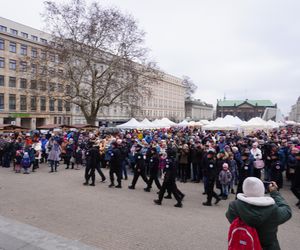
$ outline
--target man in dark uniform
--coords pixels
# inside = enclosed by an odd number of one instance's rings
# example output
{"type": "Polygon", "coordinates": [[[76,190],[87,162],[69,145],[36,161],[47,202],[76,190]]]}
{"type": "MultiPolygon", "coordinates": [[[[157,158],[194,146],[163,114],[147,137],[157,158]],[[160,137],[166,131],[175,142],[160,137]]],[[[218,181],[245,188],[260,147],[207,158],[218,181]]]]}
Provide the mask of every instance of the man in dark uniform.
{"type": "Polygon", "coordinates": [[[134,170],[134,175],[132,183],[128,188],[131,189],[135,189],[135,186],[137,181],[139,177],[140,176],[141,176],[145,183],[148,185],[148,180],[145,173],[145,160],[146,156],[144,156],[141,152],[142,146],[138,144],[136,147],[135,161],[136,163],[134,170]]]}
{"type": "Polygon", "coordinates": [[[242,160],[240,165],[238,165],[239,180],[238,181],[237,194],[243,192],[242,188],[244,180],[248,177],[254,176],[253,175],[253,158],[250,157],[250,152],[246,149],[243,153],[241,157],[242,160]]]}
{"type": "Polygon", "coordinates": [[[214,186],[218,175],[218,171],[215,156],[215,151],[211,150],[209,150],[203,162],[203,174],[206,179],[207,183],[206,189],[207,195],[207,201],[202,203],[205,206],[212,206],[212,204],[211,202],[213,197],[216,199],[215,204],[216,204],[221,200],[218,196],[214,191],[214,186]]]}
{"type": "Polygon", "coordinates": [[[165,192],[166,192],[168,188],[172,194],[173,193],[174,196],[178,203],[173,206],[178,207],[182,207],[182,201],[183,195],[182,197],[178,194],[178,190],[176,184],[176,172],[177,174],[175,163],[175,156],[172,151],[173,150],[168,150],[167,155],[168,153],[168,158],[166,159],[167,163],[165,168],[164,169],[164,178],[162,186],[159,192],[159,196],[157,200],[154,200],[154,204],[161,205],[165,192]]]}
{"type": "Polygon", "coordinates": [[[108,186],[110,187],[114,187],[119,188],[123,187],[121,185],[121,152],[119,148],[118,149],[118,144],[115,142],[113,142],[112,145],[112,149],[110,153],[110,170],[109,175],[110,173],[110,178],[111,184],[108,186]],[[118,185],[116,187],[114,184],[114,174],[116,174],[117,178],[118,185]]]}
{"type": "Polygon", "coordinates": [[[161,187],[161,185],[158,179],[159,165],[159,156],[158,156],[156,148],[152,148],[150,149],[149,160],[149,164],[150,178],[148,182],[148,184],[146,188],[144,188],[144,191],[149,192],[150,192],[152,186],[153,180],[159,190],[161,187]]]}
{"type": "Polygon", "coordinates": [[[99,164],[100,160],[100,155],[98,145],[92,144],[95,142],[91,141],[87,144],[89,144],[89,148],[86,155],[87,163],[85,171],[85,183],[82,184],[87,185],[89,184],[89,179],[91,178],[92,180],[92,184],[91,182],[90,186],[95,186],[95,170],[99,164]]]}

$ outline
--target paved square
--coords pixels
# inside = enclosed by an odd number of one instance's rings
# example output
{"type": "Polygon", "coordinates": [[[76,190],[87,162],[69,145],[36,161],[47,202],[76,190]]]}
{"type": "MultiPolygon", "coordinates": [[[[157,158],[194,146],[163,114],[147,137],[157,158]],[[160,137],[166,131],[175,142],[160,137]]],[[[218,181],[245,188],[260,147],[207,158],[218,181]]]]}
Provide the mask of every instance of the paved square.
{"type": "MultiPolygon", "coordinates": [[[[186,194],[182,209],[173,207],[175,200],[164,200],[162,206],[153,205],[153,199],[157,198],[155,187],[150,194],[143,191],[145,186],[141,178],[137,183],[136,190],[131,190],[127,188],[131,181],[132,176],[122,183],[123,189],[108,189],[109,182],[101,183],[98,175],[95,187],[82,186],[84,170],[65,170],[62,164],[59,168],[59,172],[50,174],[47,165],[42,165],[37,172],[28,175],[16,174],[10,169],[0,168],[0,216],[36,227],[67,239],[91,246],[106,250],[161,249],[213,249],[227,249],[227,234],[229,225],[224,215],[226,211],[229,201],[222,201],[216,206],[203,208],[202,203],[206,197],[202,195],[203,189],[203,184],[188,183],[184,184],[178,183],[179,188],[186,194]]],[[[280,227],[278,235],[282,249],[298,249],[298,240],[300,233],[300,210],[295,207],[296,200],[286,186],[281,192],[293,209],[293,215],[292,219],[280,227]]],[[[108,171],[104,170],[106,177],[108,177],[108,171]]]]}

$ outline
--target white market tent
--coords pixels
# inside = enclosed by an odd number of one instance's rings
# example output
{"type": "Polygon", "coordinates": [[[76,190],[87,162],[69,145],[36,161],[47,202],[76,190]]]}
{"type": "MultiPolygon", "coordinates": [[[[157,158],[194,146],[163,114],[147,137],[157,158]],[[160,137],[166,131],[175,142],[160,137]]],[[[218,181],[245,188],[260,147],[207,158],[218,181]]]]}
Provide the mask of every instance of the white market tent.
{"type": "Polygon", "coordinates": [[[268,124],[273,128],[279,128],[279,124],[278,123],[273,121],[274,120],[268,120],[267,123],[268,124]]]}
{"type": "Polygon", "coordinates": [[[152,122],[156,127],[157,128],[169,128],[170,126],[166,124],[164,124],[161,120],[157,119],[156,119],[152,122]]]}
{"type": "Polygon", "coordinates": [[[203,120],[198,121],[204,125],[206,125],[210,124],[210,121],[203,119],[205,120],[203,120]]]}
{"type": "Polygon", "coordinates": [[[140,123],[144,126],[144,128],[150,129],[157,128],[155,124],[151,122],[146,118],[140,123]]]}
{"type": "Polygon", "coordinates": [[[118,128],[125,129],[131,129],[144,128],[145,126],[139,122],[134,118],[131,119],[127,122],[123,124],[115,126],[118,128]]]}
{"type": "Polygon", "coordinates": [[[172,121],[167,118],[162,118],[161,121],[162,123],[167,125],[170,126],[176,126],[177,124],[176,123],[172,121]]]}
{"type": "Polygon", "coordinates": [[[272,126],[265,121],[259,117],[254,117],[256,118],[253,118],[241,125],[241,128],[245,130],[263,130],[272,129],[272,126]]]}
{"type": "Polygon", "coordinates": [[[176,126],[179,127],[185,127],[189,126],[189,123],[185,120],[183,120],[183,121],[177,124],[176,126]]]}
{"type": "Polygon", "coordinates": [[[225,119],[223,118],[218,118],[214,121],[209,124],[202,127],[203,130],[236,130],[240,127],[239,126],[232,124],[231,118],[229,117],[225,119]]]}

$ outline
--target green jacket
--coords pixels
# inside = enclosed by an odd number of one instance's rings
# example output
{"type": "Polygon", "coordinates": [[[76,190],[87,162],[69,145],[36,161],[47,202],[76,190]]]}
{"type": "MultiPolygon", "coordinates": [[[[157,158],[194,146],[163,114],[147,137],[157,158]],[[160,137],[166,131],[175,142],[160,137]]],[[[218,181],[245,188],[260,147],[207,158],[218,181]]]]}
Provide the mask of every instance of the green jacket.
{"type": "Polygon", "coordinates": [[[239,200],[232,201],[229,205],[228,211],[226,213],[226,217],[231,224],[235,218],[239,217],[248,225],[252,227],[256,228],[263,250],[280,250],[279,243],[277,237],[278,225],[282,224],[291,218],[292,214],[291,209],[280,194],[276,190],[269,195],[275,200],[275,204],[273,205],[263,207],[261,206],[255,206],[239,200]]]}

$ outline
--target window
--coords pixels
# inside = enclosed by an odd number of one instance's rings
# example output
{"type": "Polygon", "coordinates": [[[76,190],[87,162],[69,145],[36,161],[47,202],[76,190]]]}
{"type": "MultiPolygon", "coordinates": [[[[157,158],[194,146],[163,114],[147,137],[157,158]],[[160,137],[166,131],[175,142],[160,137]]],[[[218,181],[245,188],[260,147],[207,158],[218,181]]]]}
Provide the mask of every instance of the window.
{"type": "Polygon", "coordinates": [[[62,120],[61,117],[58,117],[58,124],[62,124],[62,120]]]}
{"type": "Polygon", "coordinates": [[[47,90],[46,86],[46,82],[45,81],[41,81],[40,84],[40,90],[42,91],[46,91],[47,90]]]}
{"type": "Polygon", "coordinates": [[[22,111],[26,111],[27,109],[27,97],[25,95],[21,95],[20,98],[20,110],[22,111]]]}
{"type": "Polygon", "coordinates": [[[50,55],[49,53],[49,59],[51,62],[55,62],[55,54],[51,53],[50,55]]]}
{"type": "Polygon", "coordinates": [[[57,103],[58,107],[58,111],[63,111],[63,101],[60,99],[58,99],[58,105],[57,103]]]}
{"type": "Polygon", "coordinates": [[[45,96],[41,96],[40,99],[40,111],[46,111],[46,97],[45,96]]]}
{"type": "Polygon", "coordinates": [[[57,91],[61,93],[63,92],[63,85],[61,84],[57,84],[57,91]]]}
{"type": "Polygon", "coordinates": [[[0,50],[4,50],[5,48],[5,43],[4,39],[0,39],[0,50]]]}
{"type": "Polygon", "coordinates": [[[31,108],[31,111],[36,111],[37,105],[36,106],[37,102],[36,103],[37,99],[35,96],[31,96],[31,106],[30,104],[31,108]]]}
{"type": "Polygon", "coordinates": [[[51,91],[51,92],[55,91],[55,83],[50,82],[49,87],[49,91],[51,91]]]}
{"type": "Polygon", "coordinates": [[[4,108],[4,94],[2,93],[0,93],[0,110],[3,110],[4,108]]]}
{"type": "Polygon", "coordinates": [[[42,76],[46,76],[47,74],[47,67],[45,66],[41,66],[40,69],[40,73],[42,76]]]}
{"type": "Polygon", "coordinates": [[[16,53],[16,43],[14,42],[10,42],[9,49],[10,52],[15,53],[16,53]]]}
{"type": "Polygon", "coordinates": [[[32,74],[36,74],[37,72],[37,68],[36,64],[32,64],[31,67],[31,72],[32,74]]]}
{"type": "Polygon", "coordinates": [[[31,56],[34,58],[38,57],[37,56],[37,49],[36,48],[32,48],[31,51],[31,56]]]}
{"type": "Polygon", "coordinates": [[[16,95],[14,94],[10,94],[9,97],[9,109],[11,110],[15,110],[16,108],[16,95]]]}
{"type": "Polygon", "coordinates": [[[0,25],[0,31],[5,32],[7,32],[7,27],[6,27],[2,25],[0,25]]]}
{"type": "Polygon", "coordinates": [[[70,102],[65,102],[65,107],[66,111],[70,111],[71,109],[70,102]]]}
{"type": "Polygon", "coordinates": [[[54,117],[54,124],[57,124],[57,117],[54,117]]]}
{"type": "Polygon", "coordinates": [[[27,33],[21,32],[21,36],[24,38],[28,39],[28,34],[27,33]]]}
{"type": "Polygon", "coordinates": [[[16,87],[16,77],[9,77],[9,87],[16,87]]]}
{"type": "Polygon", "coordinates": [[[49,68],[49,75],[51,76],[55,76],[55,69],[53,68],[49,68]]]}
{"type": "Polygon", "coordinates": [[[23,55],[27,55],[27,45],[21,44],[20,50],[20,54],[23,55]]]}
{"type": "Polygon", "coordinates": [[[14,35],[18,35],[18,31],[14,29],[10,29],[10,33],[14,35]]]}
{"type": "Polygon", "coordinates": [[[62,77],[63,75],[63,70],[59,69],[58,72],[58,76],[62,77]]]}
{"type": "Polygon", "coordinates": [[[16,70],[16,60],[14,60],[10,59],[9,62],[9,69],[12,70],[16,70]]]}
{"type": "Polygon", "coordinates": [[[38,37],[33,35],[32,34],[31,39],[34,41],[38,41],[38,37]]]}
{"type": "Polygon", "coordinates": [[[4,75],[0,75],[0,86],[4,86],[5,84],[4,79],[4,75]]]}
{"type": "Polygon", "coordinates": [[[41,51],[41,55],[40,53],[41,59],[46,60],[47,56],[47,52],[45,51],[41,51]]]}
{"type": "Polygon", "coordinates": [[[55,99],[49,99],[49,111],[55,111],[55,99]]]}
{"type": "Polygon", "coordinates": [[[20,81],[20,88],[25,89],[27,88],[27,80],[23,78],[21,78],[20,81]]]}
{"type": "Polygon", "coordinates": [[[5,66],[5,59],[2,57],[0,57],[0,68],[4,68],[5,66]]]}
{"type": "Polygon", "coordinates": [[[22,72],[26,72],[27,70],[27,62],[23,61],[21,61],[20,64],[20,71],[22,72]]]}
{"type": "Polygon", "coordinates": [[[32,89],[36,90],[37,88],[37,81],[35,80],[31,80],[30,89],[32,89]]]}
{"type": "Polygon", "coordinates": [[[42,43],[47,44],[47,40],[46,39],[40,38],[40,40],[42,43]]]}

